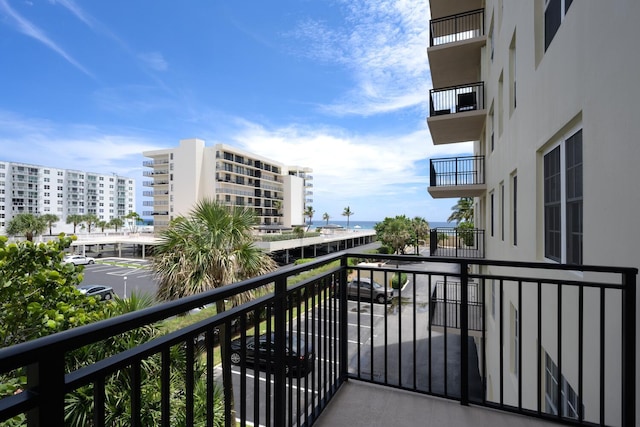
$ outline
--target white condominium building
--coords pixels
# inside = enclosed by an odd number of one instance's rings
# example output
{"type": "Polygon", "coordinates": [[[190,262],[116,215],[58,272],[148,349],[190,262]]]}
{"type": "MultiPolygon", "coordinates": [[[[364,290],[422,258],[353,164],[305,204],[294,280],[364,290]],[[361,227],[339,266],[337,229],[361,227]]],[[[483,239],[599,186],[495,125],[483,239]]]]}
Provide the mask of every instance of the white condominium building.
{"type": "MultiPolygon", "coordinates": [[[[639,267],[637,246],[640,240],[636,214],[640,211],[640,166],[640,125],[638,105],[640,98],[638,42],[640,38],[640,2],[636,0],[431,0],[430,44],[427,50],[433,84],[427,121],[434,145],[474,141],[474,155],[431,160],[430,195],[435,198],[473,198],[475,228],[484,231],[484,256],[496,260],[587,265],[639,267]]],[[[620,311],[609,307],[613,299],[584,290],[584,297],[575,288],[553,293],[524,284],[521,291],[501,280],[485,284],[485,336],[487,348],[502,349],[486,356],[486,399],[534,408],[541,401],[540,411],[593,422],[620,423],[607,415],[620,405],[621,393],[609,380],[620,376],[620,354],[616,354],[621,338],[620,311]],[[583,297],[585,312],[574,312],[569,303],[583,297]],[[529,309],[539,296],[543,298],[541,314],[529,309]],[[538,382],[541,388],[532,393],[518,387],[538,382]],[[601,378],[595,372],[607,372],[601,378]]],[[[574,272],[556,276],[555,280],[606,280],[577,268],[574,272]]],[[[500,268],[494,266],[481,273],[500,274],[500,268]]]]}
{"type": "Polygon", "coordinates": [[[178,215],[187,215],[199,200],[211,198],[225,204],[252,208],[259,219],[259,225],[263,230],[286,228],[304,223],[303,211],[312,200],[312,182],[311,169],[297,166],[288,166],[270,159],[222,144],[206,147],[204,140],[194,139],[181,140],[179,147],[143,152],[144,157],[151,158],[142,164],[149,169],[144,171],[145,176],[151,178],[142,185],[152,188],[142,194],[153,199],[142,202],[153,209],[143,212],[143,216],[153,216],[156,231],[165,227],[178,215]]]}
{"type": "Polygon", "coordinates": [[[81,215],[92,214],[97,216],[99,220],[107,222],[114,218],[120,218],[135,211],[135,181],[130,178],[115,175],[103,174],[13,162],[0,161],[0,234],[5,234],[6,225],[16,214],[29,213],[40,215],[53,214],[60,218],[53,228],[52,233],[73,231],[72,225],[66,225],[68,215],[81,215]]]}

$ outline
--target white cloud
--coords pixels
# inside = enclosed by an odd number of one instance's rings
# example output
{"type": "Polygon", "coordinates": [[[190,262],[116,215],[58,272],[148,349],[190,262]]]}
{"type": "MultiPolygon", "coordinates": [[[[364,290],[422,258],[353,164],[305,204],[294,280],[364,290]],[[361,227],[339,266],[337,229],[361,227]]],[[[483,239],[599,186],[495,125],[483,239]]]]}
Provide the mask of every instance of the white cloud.
{"type": "Polygon", "coordinates": [[[47,120],[27,119],[13,114],[0,111],[0,127],[2,131],[0,138],[0,147],[2,147],[2,160],[19,162],[104,173],[114,172],[128,176],[142,169],[142,151],[156,148],[158,144],[143,137],[130,136],[127,132],[110,132],[98,129],[92,126],[75,125],[71,126],[61,126],[47,120]]]}
{"type": "Polygon", "coordinates": [[[138,55],[138,58],[142,60],[148,67],[157,71],[164,71],[168,69],[168,65],[161,53],[157,52],[151,52],[147,53],[142,53],[138,55]]]}
{"type": "Polygon", "coordinates": [[[46,34],[43,30],[19,14],[9,6],[6,0],[0,0],[0,10],[13,21],[18,31],[40,42],[52,50],[65,59],[65,60],[88,76],[94,77],[87,69],[61,47],[50,38],[46,34]]]}
{"type": "MultiPolygon", "coordinates": [[[[330,209],[357,201],[368,214],[360,219],[376,219],[395,214],[420,215],[420,210],[430,205],[437,205],[426,192],[429,182],[428,159],[432,157],[443,157],[468,154],[472,152],[472,143],[453,144],[437,147],[432,145],[428,129],[398,135],[354,134],[337,128],[321,127],[316,128],[293,125],[272,129],[239,119],[240,128],[231,136],[228,143],[285,164],[311,167],[314,171],[314,206],[317,212],[330,209]]],[[[448,214],[448,201],[444,212],[440,205],[437,219],[448,214]]],[[[330,212],[332,216],[340,213],[330,212]]]]}
{"type": "Polygon", "coordinates": [[[321,107],[324,112],[339,115],[354,114],[367,116],[417,106],[426,103],[430,80],[426,49],[429,40],[428,25],[428,1],[392,1],[348,0],[340,2],[345,14],[343,26],[331,29],[326,23],[316,20],[302,21],[290,35],[304,41],[305,51],[298,53],[319,61],[341,64],[351,71],[356,86],[335,103],[321,107]]]}

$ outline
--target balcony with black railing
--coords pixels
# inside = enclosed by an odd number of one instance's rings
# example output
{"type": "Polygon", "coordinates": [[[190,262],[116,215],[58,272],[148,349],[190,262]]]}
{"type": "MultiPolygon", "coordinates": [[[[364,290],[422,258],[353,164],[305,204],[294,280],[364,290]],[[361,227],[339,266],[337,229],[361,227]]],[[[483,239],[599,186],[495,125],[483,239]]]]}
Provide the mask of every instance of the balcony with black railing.
{"type": "Polygon", "coordinates": [[[485,160],[484,156],[463,156],[465,157],[442,158],[430,160],[430,184],[428,191],[433,198],[444,198],[475,197],[480,196],[486,192],[485,175],[484,164],[485,166],[485,160]]]}
{"type": "Polygon", "coordinates": [[[434,145],[479,140],[485,123],[486,112],[483,81],[475,83],[430,90],[430,115],[427,120],[434,145]]]}
{"type": "Polygon", "coordinates": [[[636,269],[611,267],[347,253],[342,252],[208,292],[159,305],[0,350],[0,379],[13,378],[21,387],[0,397],[0,424],[13,417],[25,417],[29,426],[66,426],[72,415],[92,426],[119,425],[230,425],[234,417],[240,425],[286,426],[369,425],[420,425],[428,418],[440,425],[538,426],[560,424],[632,426],[636,421],[636,269]],[[129,349],[117,351],[108,345],[113,338],[193,310],[227,300],[248,290],[258,294],[257,298],[145,342],[132,341],[129,349]],[[350,288],[348,281],[379,280],[384,299],[360,287],[350,288]],[[456,318],[437,317],[438,303],[456,302],[456,318]],[[107,350],[102,358],[79,363],[79,356],[100,345],[107,350]],[[402,275],[401,287],[392,290],[383,285],[402,275]],[[358,266],[349,259],[374,261],[358,266]],[[118,401],[110,394],[118,386],[118,401]],[[386,261],[387,268],[374,267],[386,261]]]}
{"type": "Polygon", "coordinates": [[[151,160],[143,161],[143,166],[148,167],[154,167],[162,165],[166,165],[170,163],[168,159],[157,159],[155,160],[151,160]]]}
{"type": "Polygon", "coordinates": [[[484,258],[484,230],[475,228],[468,228],[462,226],[458,227],[439,227],[430,230],[430,255],[440,257],[465,258],[484,258]]]}
{"type": "MultiPolygon", "coordinates": [[[[445,276],[444,280],[437,281],[433,287],[430,310],[431,321],[434,331],[445,331],[447,328],[453,331],[457,330],[461,330],[461,317],[462,309],[461,304],[462,298],[460,294],[462,288],[460,282],[455,280],[448,280],[445,276]]],[[[477,282],[469,281],[467,288],[468,290],[467,302],[468,320],[468,329],[470,335],[481,336],[484,329],[483,325],[484,311],[483,295],[477,282]]]]}
{"type": "Polygon", "coordinates": [[[429,0],[430,14],[432,19],[444,18],[450,16],[465,13],[465,12],[477,10],[485,6],[485,0],[459,0],[455,1],[447,0],[429,0]]]}
{"type": "Polygon", "coordinates": [[[463,84],[475,81],[480,74],[481,56],[482,49],[486,44],[486,38],[484,24],[484,9],[478,9],[430,20],[430,46],[427,50],[432,80],[434,87],[438,88],[463,84]]]}

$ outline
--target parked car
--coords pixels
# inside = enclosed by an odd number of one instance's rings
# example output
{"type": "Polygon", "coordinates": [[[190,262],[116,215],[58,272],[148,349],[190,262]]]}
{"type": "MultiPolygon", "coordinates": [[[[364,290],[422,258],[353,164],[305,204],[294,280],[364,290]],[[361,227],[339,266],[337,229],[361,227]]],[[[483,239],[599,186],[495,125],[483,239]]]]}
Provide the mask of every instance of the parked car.
{"type": "Polygon", "coordinates": [[[389,302],[392,300],[394,293],[393,289],[389,287],[387,288],[376,282],[368,278],[363,278],[357,279],[357,278],[350,281],[347,285],[347,294],[349,297],[358,298],[371,301],[372,300],[382,304],[389,302]]]}
{"type": "MultiPolygon", "coordinates": [[[[242,349],[244,345],[246,362],[256,365],[265,366],[269,363],[275,365],[275,352],[274,339],[275,333],[260,335],[256,341],[255,336],[247,336],[244,341],[242,338],[231,341],[231,362],[235,365],[241,364],[243,360],[242,349]]],[[[300,338],[295,334],[286,333],[285,340],[287,346],[285,350],[285,369],[288,374],[291,371],[302,374],[312,371],[315,358],[311,345],[300,338]]]]}
{"type": "Polygon", "coordinates": [[[75,265],[79,265],[94,264],[96,260],[92,257],[90,257],[82,255],[67,255],[63,260],[64,263],[71,263],[75,265]]]}
{"type": "Polygon", "coordinates": [[[99,300],[109,300],[114,297],[114,293],[113,288],[109,286],[99,285],[81,285],[76,288],[83,294],[88,296],[92,296],[99,300]]]}

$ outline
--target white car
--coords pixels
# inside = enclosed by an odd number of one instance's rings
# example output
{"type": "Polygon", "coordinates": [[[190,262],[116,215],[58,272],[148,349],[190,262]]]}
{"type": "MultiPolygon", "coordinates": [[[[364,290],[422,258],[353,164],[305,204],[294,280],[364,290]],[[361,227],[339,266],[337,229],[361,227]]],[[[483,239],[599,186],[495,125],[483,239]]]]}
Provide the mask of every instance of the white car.
{"type": "Polygon", "coordinates": [[[81,265],[92,264],[96,263],[94,258],[81,255],[67,255],[63,260],[64,263],[71,263],[75,265],[81,265]]]}

